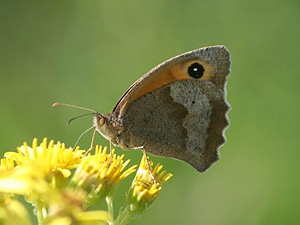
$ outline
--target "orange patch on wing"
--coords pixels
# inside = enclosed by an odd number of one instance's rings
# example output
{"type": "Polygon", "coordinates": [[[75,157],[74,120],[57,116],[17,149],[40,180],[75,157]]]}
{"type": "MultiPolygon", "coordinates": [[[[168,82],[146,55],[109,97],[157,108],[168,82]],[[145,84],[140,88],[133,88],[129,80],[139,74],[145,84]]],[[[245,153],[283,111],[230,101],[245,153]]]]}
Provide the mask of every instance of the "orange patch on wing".
{"type": "Polygon", "coordinates": [[[157,71],[157,73],[153,75],[146,79],[144,83],[139,87],[131,97],[130,102],[131,102],[140,97],[148,93],[160,88],[165,85],[181,80],[185,80],[196,79],[191,77],[188,74],[188,67],[192,64],[196,62],[200,63],[204,68],[204,73],[202,77],[198,80],[204,81],[205,80],[212,80],[213,78],[214,67],[202,61],[198,60],[189,60],[184,62],[173,65],[162,70],[157,71]]]}

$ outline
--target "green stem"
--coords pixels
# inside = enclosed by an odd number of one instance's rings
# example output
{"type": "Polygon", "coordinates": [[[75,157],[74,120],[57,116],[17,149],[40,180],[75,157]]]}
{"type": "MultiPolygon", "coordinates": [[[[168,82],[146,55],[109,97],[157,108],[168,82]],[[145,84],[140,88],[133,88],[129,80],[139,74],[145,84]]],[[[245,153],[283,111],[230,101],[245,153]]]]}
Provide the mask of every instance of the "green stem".
{"type": "Polygon", "coordinates": [[[121,211],[117,218],[111,225],[125,225],[132,219],[135,214],[133,211],[132,212],[128,206],[122,211],[121,211]]]}
{"type": "Polygon", "coordinates": [[[94,190],[92,190],[88,195],[88,196],[85,202],[84,201],[84,205],[83,208],[86,209],[92,205],[96,205],[101,203],[104,199],[106,195],[105,195],[102,193],[99,194],[99,193],[94,190]]]}
{"type": "Polygon", "coordinates": [[[109,216],[110,214],[110,222],[111,220],[110,224],[113,220],[114,222],[114,217],[113,202],[113,196],[114,195],[110,194],[106,196],[106,200],[109,216]]]}
{"type": "Polygon", "coordinates": [[[40,202],[36,202],[35,205],[35,207],[37,215],[38,225],[43,225],[44,223],[43,206],[42,208],[41,204],[38,203],[40,202]]]}

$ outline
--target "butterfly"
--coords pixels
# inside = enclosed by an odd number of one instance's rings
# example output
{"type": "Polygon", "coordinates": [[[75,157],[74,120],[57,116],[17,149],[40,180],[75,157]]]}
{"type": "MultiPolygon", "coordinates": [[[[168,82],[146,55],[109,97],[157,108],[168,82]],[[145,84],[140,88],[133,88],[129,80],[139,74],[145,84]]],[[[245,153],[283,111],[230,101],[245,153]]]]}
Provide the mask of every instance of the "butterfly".
{"type": "Polygon", "coordinates": [[[111,112],[106,114],[94,113],[93,124],[98,132],[112,143],[125,149],[142,149],[155,155],[174,158],[185,162],[191,165],[200,172],[206,171],[219,157],[218,149],[225,142],[224,131],[229,124],[227,113],[230,107],[226,100],[226,85],[231,63],[230,54],[226,47],[219,45],[193,50],[174,57],[162,63],[155,67],[131,85],[119,100],[111,112]]]}
{"type": "MultiPolygon", "coordinates": [[[[132,84],[119,100],[111,112],[104,114],[93,111],[93,121],[94,135],[96,130],[111,143],[125,149],[141,149],[155,155],[173,158],[186,162],[200,172],[207,170],[219,157],[219,147],[225,143],[224,131],[229,124],[227,113],[231,107],[226,100],[226,85],[231,65],[230,54],[225,46],[217,45],[193,50],[174,57],[162,63],[155,67],[132,84]]],[[[62,104],[74,107],[72,104],[56,103],[52,106],[62,104]]],[[[81,107],[74,106],[77,108],[86,109],[81,107]]]]}

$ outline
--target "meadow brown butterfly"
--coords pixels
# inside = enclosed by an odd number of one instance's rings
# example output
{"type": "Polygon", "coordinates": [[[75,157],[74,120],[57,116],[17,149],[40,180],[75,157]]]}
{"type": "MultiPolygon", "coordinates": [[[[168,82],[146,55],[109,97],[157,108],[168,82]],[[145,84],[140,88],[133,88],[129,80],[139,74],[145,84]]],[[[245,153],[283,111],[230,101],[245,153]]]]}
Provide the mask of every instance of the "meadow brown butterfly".
{"type": "Polygon", "coordinates": [[[226,88],[227,78],[230,72],[230,54],[225,46],[218,45],[197,49],[174,57],[158,65],[132,84],[118,101],[111,113],[104,114],[94,113],[93,120],[93,125],[96,130],[113,144],[126,149],[135,149],[140,148],[155,155],[182,160],[191,165],[200,172],[206,171],[219,157],[218,149],[225,142],[224,131],[229,124],[227,113],[230,107],[226,100],[226,88]]]}
{"type": "Polygon", "coordinates": [[[219,158],[218,148],[225,142],[224,131],[229,124],[227,113],[230,107],[226,100],[226,89],[227,77],[230,72],[230,54],[225,46],[212,46],[194,50],[172,58],[160,64],[147,73],[130,86],[117,103],[111,113],[105,114],[94,114],[93,123],[98,132],[114,144],[126,149],[142,148],[146,151],[156,155],[178,159],[186,162],[201,172],[205,171],[213,163],[219,158]]]}

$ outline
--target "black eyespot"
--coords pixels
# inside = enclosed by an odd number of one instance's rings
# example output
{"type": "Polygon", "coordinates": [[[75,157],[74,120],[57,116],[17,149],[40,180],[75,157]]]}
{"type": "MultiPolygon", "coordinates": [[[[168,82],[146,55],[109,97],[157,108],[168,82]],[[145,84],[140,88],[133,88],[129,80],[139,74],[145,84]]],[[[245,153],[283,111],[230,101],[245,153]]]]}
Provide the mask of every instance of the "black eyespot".
{"type": "Polygon", "coordinates": [[[196,63],[191,64],[188,69],[188,72],[189,76],[194,77],[192,78],[198,79],[202,77],[204,73],[204,69],[203,66],[196,62],[196,63]]]}
{"type": "Polygon", "coordinates": [[[192,104],[195,104],[195,101],[192,101],[192,104]]]}

